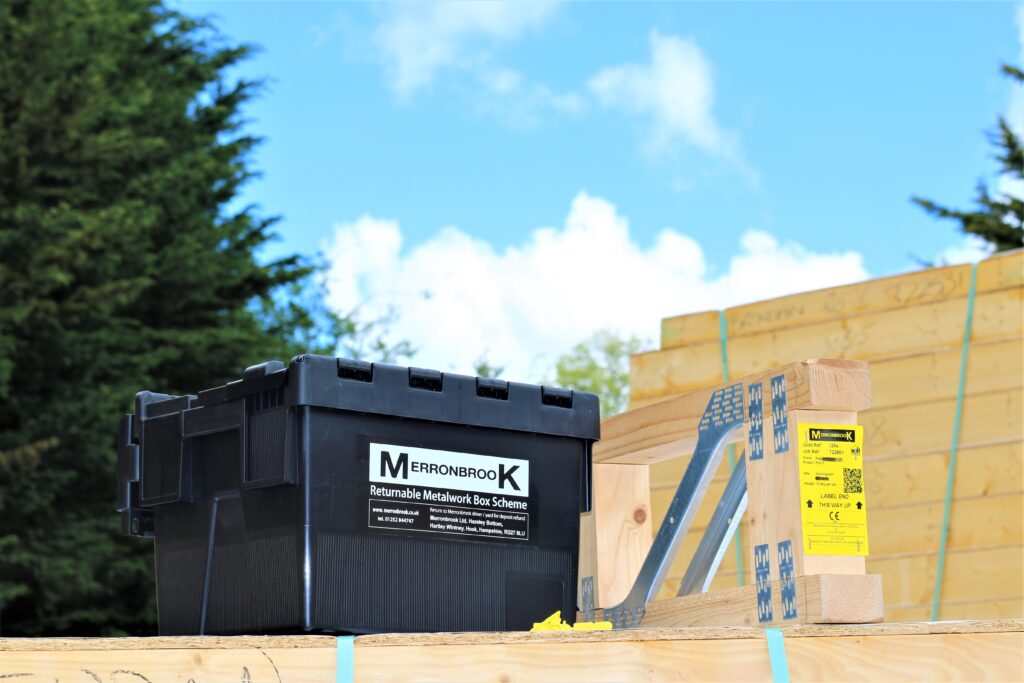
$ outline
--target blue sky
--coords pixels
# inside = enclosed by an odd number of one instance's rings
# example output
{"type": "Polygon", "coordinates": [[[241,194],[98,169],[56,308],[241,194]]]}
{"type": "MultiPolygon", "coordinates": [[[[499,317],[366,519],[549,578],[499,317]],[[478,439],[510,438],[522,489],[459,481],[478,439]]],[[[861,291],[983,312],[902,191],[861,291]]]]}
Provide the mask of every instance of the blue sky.
{"type": "Polygon", "coordinates": [[[655,339],[659,317],[914,269],[916,259],[964,259],[972,253],[954,227],[929,218],[908,200],[915,193],[957,206],[969,206],[977,180],[997,181],[985,135],[1000,114],[1024,117],[997,66],[1021,58],[1021,6],[1008,3],[488,3],[436,5],[243,2],[184,2],[178,6],[190,14],[209,14],[227,37],[262,48],[237,73],[268,79],[264,94],[246,108],[250,131],[267,139],[252,160],[264,176],[247,187],[243,199],[281,216],[279,241],[266,254],[323,252],[331,262],[331,302],[340,309],[397,309],[396,332],[421,346],[420,363],[460,369],[484,355],[526,380],[536,377],[555,354],[602,326],[655,339]],[[423,335],[426,321],[440,319],[449,332],[423,335]]]}

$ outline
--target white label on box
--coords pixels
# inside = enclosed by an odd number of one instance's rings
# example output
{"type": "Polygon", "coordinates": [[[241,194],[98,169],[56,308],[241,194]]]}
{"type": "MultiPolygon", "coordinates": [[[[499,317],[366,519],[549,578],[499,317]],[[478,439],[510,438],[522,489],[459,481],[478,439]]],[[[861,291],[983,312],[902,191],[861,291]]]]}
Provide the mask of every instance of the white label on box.
{"type": "Polygon", "coordinates": [[[529,497],[529,461],[525,460],[405,446],[371,443],[369,457],[369,480],[373,482],[475,492],[506,496],[529,497]]]}

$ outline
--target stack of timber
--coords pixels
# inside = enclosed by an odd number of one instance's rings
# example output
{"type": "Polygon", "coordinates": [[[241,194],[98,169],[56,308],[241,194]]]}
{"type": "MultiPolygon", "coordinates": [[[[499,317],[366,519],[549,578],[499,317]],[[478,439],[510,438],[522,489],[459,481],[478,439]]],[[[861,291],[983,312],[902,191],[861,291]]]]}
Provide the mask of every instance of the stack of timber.
{"type": "MultiPolygon", "coordinates": [[[[105,683],[182,681],[240,681],[244,683],[336,683],[342,681],[376,683],[466,683],[471,682],[534,683],[542,680],[563,683],[655,683],[661,681],[775,681],[764,629],[739,627],[532,633],[400,634],[363,636],[341,645],[329,636],[125,638],[107,639],[0,639],[0,678],[19,682],[105,683]]],[[[793,681],[875,681],[916,680],[1018,681],[1024,679],[1024,621],[994,621],[844,626],[795,626],[782,629],[788,670],[793,681]]]]}
{"type": "MultiPolygon", "coordinates": [[[[929,618],[938,563],[944,501],[971,278],[971,265],[937,268],[726,309],[728,366],[731,378],[757,373],[795,358],[839,358],[871,361],[873,407],[858,414],[865,431],[865,478],[871,551],[866,571],[883,575],[886,621],[915,621],[929,618]]],[[[961,428],[940,611],[941,619],[1019,618],[1024,616],[1024,343],[1024,252],[1018,250],[988,258],[978,267],[961,428]]],[[[661,349],[631,358],[631,409],[724,381],[719,313],[715,311],[668,318],[662,321],[661,349]]],[[[683,458],[653,464],[650,470],[651,510],[638,505],[632,523],[623,525],[620,542],[642,548],[649,545],[651,529],[657,529],[688,460],[683,458]]],[[[728,552],[711,587],[724,588],[738,585],[736,554],[728,552]]],[[[660,597],[674,596],[689,558],[684,548],[674,565],[660,597]]],[[[628,590],[628,579],[603,586],[603,604],[615,604],[628,590]]],[[[716,501],[728,477],[728,464],[723,461],[707,498],[716,501]]],[[[710,505],[704,505],[693,527],[697,535],[711,517],[710,505]]],[[[634,477],[625,480],[631,487],[647,485],[634,477]]],[[[744,581],[749,582],[750,566],[744,566],[744,581]]],[[[632,492],[619,491],[620,501],[632,492]]]]}

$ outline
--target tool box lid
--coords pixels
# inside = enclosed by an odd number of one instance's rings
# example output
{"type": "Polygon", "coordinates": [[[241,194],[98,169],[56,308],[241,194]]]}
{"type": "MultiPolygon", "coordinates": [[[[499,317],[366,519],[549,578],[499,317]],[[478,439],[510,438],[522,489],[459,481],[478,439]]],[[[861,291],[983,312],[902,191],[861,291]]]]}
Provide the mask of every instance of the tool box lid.
{"type": "Polygon", "coordinates": [[[242,379],[199,393],[193,407],[210,406],[269,390],[283,388],[286,405],[309,406],[516,431],[523,431],[597,441],[600,435],[599,398],[593,393],[401,366],[306,354],[297,356],[286,366],[278,360],[247,368],[242,379]]]}

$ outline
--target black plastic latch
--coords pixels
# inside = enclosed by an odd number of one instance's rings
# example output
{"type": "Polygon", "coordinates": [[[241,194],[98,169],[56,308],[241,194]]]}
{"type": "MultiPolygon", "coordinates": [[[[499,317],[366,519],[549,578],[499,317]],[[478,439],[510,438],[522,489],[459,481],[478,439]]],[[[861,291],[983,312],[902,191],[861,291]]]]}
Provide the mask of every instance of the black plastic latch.
{"type": "Polygon", "coordinates": [[[373,364],[368,362],[342,358],[338,358],[338,376],[343,379],[365,382],[373,382],[373,364]]]}
{"type": "Polygon", "coordinates": [[[541,386],[542,402],[545,405],[555,406],[568,409],[572,409],[573,401],[572,390],[553,387],[541,386]]]}
{"type": "Polygon", "coordinates": [[[121,512],[123,533],[135,536],[153,536],[153,512],[140,507],[140,455],[137,441],[133,440],[134,424],[137,420],[136,416],[126,415],[119,421],[117,479],[118,484],[116,509],[121,512]]]}
{"type": "Polygon", "coordinates": [[[126,535],[144,537],[155,537],[155,522],[153,512],[149,510],[141,509],[132,509],[122,512],[122,532],[126,535]]]}
{"type": "Polygon", "coordinates": [[[479,377],[475,379],[477,384],[476,389],[477,396],[502,400],[508,400],[508,382],[503,380],[491,378],[479,377]]]}
{"type": "Polygon", "coordinates": [[[164,401],[175,397],[174,395],[168,394],[163,394],[147,391],[141,391],[136,394],[134,403],[135,407],[134,412],[134,418],[131,422],[130,435],[130,439],[138,444],[141,436],[141,426],[143,421],[147,416],[146,408],[149,404],[164,401]]]}
{"type": "Polygon", "coordinates": [[[443,391],[443,373],[435,370],[409,367],[409,387],[438,392],[443,391]]]}
{"type": "Polygon", "coordinates": [[[276,360],[272,360],[263,363],[247,367],[243,373],[242,380],[249,380],[259,378],[285,369],[285,365],[282,361],[276,360]]]}

